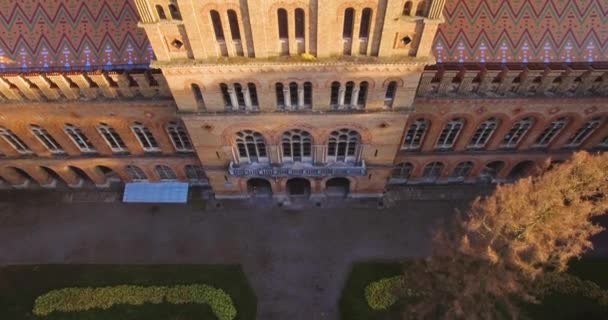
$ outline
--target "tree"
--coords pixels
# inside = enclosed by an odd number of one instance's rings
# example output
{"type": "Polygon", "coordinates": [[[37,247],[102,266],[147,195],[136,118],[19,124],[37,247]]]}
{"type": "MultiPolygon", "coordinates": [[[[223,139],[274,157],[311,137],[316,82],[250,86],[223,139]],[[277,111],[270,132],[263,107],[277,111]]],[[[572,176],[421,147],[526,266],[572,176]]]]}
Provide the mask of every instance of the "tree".
{"type": "Polygon", "coordinates": [[[487,319],[518,318],[521,314],[521,300],[536,302],[533,282],[545,276],[566,271],[568,260],[580,256],[592,247],[589,237],[603,230],[590,219],[608,211],[608,153],[601,155],[592,155],[580,151],[565,163],[552,168],[548,165],[539,171],[537,176],[521,179],[514,184],[499,186],[491,196],[476,199],[465,215],[459,213],[450,226],[441,228],[435,234],[432,256],[405,270],[404,279],[407,286],[421,292],[423,298],[408,307],[404,314],[405,318],[438,319],[487,319]]]}

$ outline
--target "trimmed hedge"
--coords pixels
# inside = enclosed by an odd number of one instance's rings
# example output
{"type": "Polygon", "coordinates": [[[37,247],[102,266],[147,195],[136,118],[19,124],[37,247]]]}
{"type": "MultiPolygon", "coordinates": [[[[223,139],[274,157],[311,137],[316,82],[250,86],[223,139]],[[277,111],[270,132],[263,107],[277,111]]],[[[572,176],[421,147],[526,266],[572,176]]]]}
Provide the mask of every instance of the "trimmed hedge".
{"type": "Polygon", "coordinates": [[[386,310],[398,301],[399,298],[396,294],[396,290],[403,285],[403,276],[396,276],[387,278],[372,282],[365,287],[365,297],[368,304],[373,310],[386,310]]]}
{"type": "Polygon", "coordinates": [[[230,296],[222,290],[203,284],[196,284],[192,285],[179,285],[171,287],[160,286],[144,287],[140,286],[124,285],[96,288],[66,288],[51,291],[39,297],[35,301],[33,311],[34,315],[45,316],[55,311],[68,312],[84,311],[95,308],[108,309],[117,304],[142,305],[146,303],[157,304],[165,302],[172,304],[184,304],[188,303],[203,304],[208,304],[219,320],[233,320],[238,314],[230,296]]]}

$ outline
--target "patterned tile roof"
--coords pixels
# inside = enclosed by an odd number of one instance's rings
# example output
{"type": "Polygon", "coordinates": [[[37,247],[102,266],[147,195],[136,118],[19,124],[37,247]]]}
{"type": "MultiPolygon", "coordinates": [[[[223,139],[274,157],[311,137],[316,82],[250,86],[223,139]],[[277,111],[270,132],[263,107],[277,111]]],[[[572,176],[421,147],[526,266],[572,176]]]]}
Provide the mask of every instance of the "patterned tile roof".
{"type": "Polygon", "coordinates": [[[88,69],[92,68],[119,69],[149,66],[152,53],[145,32],[137,27],[138,15],[132,0],[10,0],[0,2],[0,71],[25,71],[59,69],[88,69]]]}
{"type": "Polygon", "coordinates": [[[436,39],[434,49],[439,62],[497,62],[501,63],[514,62],[522,63],[531,62],[585,62],[608,61],[608,0],[448,0],[444,12],[446,23],[441,26],[436,39]]]}

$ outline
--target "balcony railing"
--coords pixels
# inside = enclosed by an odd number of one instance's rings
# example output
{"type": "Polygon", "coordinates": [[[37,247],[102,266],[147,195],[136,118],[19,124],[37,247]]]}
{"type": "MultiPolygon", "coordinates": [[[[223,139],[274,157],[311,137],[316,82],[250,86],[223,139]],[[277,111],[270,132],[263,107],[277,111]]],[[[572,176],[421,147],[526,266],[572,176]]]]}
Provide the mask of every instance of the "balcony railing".
{"type": "Polygon", "coordinates": [[[303,164],[287,164],[277,165],[253,163],[255,164],[238,164],[231,162],[229,169],[229,175],[239,177],[270,177],[274,178],[285,177],[316,177],[339,176],[364,176],[368,173],[364,160],[359,163],[336,163],[328,164],[323,166],[303,164]]]}

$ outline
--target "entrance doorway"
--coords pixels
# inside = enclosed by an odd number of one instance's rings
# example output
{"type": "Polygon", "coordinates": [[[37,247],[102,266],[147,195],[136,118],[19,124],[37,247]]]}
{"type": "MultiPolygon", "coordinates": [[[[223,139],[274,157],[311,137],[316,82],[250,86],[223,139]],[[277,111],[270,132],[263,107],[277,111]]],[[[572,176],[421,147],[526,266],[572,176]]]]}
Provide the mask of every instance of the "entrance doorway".
{"type": "Polygon", "coordinates": [[[326,183],[326,187],[325,191],[328,196],[346,198],[350,191],[350,182],[348,179],[341,177],[335,178],[329,179],[326,183]]]}
{"type": "Polygon", "coordinates": [[[295,178],[287,181],[287,191],[291,197],[296,197],[309,198],[311,191],[311,186],[309,180],[301,178],[295,178]]]}
{"type": "Polygon", "coordinates": [[[273,195],[271,184],[268,180],[259,178],[252,178],[247,181],[247,186],[248,192],[251,197],[261,197],[265,198],[272,197],[272,193],[273,195]]]}

